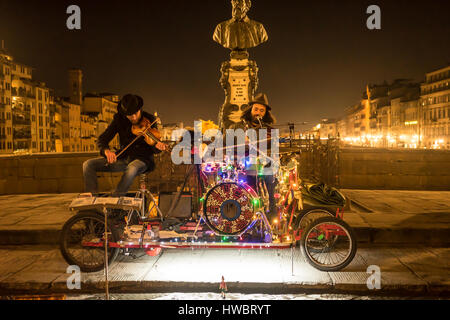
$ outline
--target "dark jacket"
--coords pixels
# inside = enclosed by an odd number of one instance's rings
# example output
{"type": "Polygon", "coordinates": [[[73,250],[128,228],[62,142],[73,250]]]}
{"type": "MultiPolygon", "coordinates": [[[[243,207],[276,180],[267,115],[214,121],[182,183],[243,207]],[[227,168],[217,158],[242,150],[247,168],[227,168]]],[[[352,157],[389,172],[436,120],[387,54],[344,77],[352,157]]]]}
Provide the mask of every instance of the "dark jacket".
{"type": "MultiPolygon", "coordinates": [[[[125,115],[119,110],[114,116],[113,120],[106,129],[99,137],[97,141],[97,145],[102,156],[105,156],[104,151],[109,148],[109,142],[119,133],[120,150],[115,153],[117,154],[129,144],[136,136],[131,132],[132,125],[125,115]]],[[[137,159],[141,160],[147,164],[147,171],[152,171],[154,168],[154,154],[162,152],[156,148],[146,143],[143,137],[141,137],[130,146],[118,159],[126,159],[128,156],[130,161],[137,159]]],[[[142,116],[147,118],[153,123],[156,117],[142,110],[142,116]]],[[[156,128],[158,124],[154,123],[152,128],[156,128]]]]}

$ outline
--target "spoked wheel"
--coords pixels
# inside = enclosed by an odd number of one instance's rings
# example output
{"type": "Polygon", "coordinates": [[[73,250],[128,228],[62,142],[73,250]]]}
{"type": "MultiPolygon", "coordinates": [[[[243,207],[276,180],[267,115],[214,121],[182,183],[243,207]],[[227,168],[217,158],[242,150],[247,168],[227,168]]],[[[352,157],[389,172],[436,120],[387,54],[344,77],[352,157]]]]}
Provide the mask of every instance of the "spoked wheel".
{"type": "Polygon", "coordinates": [[[314,208],[316,209],[312,209],[300,213],[297,218],[298,223],[297,224],[297,229],[304,230],[307,228],[310,223],[318,219],[318,218],[327,217],[334,217],[336,213],[331,210],[332,209],[324,208],[314,208]]]}
{"type": "Polygon", "coordinates": [[[347,266],[353,259],[356,253],[357,248],[356,237],[351,227],[342,220],[334,217],[322,217],[312,222],[305,230],[300,241],[300,245],[302,253],[310,265],[322,271],[337,271],[347,266]]]}
{"type": "MultiPolygon", "coordinates": [[[[75,215],[66,222],[63,227],[60,239],[60,249],[64,258],[69,265],[75,265],[79,266],[80,270],[84,272],[94,272],[102,270],[104,267],[105,254],[104,247],[104,234],[105,230],[104,217],[96,212],[83,212],[75,215]],[[95,244],[98,246],[87,246],[85,243],[95,244]]],[[[117,230],[111,226],[113,225],[108,222],[108,242],[116,242],[119,238],[117,230]]],[[[119,253],[119,248],[114,248],[108,247],[108,265],[112,263],[119,253]]]]}

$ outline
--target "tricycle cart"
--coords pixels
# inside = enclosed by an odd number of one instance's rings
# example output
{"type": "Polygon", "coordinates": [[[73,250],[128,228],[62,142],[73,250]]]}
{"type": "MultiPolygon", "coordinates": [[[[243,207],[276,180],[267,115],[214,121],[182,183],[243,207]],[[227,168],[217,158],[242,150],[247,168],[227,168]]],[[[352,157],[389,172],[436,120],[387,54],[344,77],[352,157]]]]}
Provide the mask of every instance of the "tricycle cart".
{"type": "MultiPolygon", "coordinates": [[[[171,218],[159,208],[157,202],[145,184],[145,176],[141,176],[140,190],[125,197],[112,197],[107,194],[82,194],[71,202],[70,209],[77,212],[65,224],[62,230],[60,244],[62,254],[69,265],[78,265],[83,272],[99,271],[111,264],[119,253],[133,256],[133,249],[144,249],[148,255],[160,255],[163,249],[210,249],[234,248],[239,249],[293,249],[299,246],[308,263],[321,271],[337,271],[348,265],[355,256],[357,245],[355,235],[352,229],[343,219],[343,205],[303,207],[303,195],[309,187],[297,178],[297,164],[295,159],[291,159],[288,164],[281,167],[277,178],[279,182],[275,196],[279,214],[271,221],[267,220],[268,196],[263,179],[258,179],[256,186],[250,186],[245,181],[245,171],[237,165],[221,163],[205,163],[201,165],[192,165],[189,175],[195,170],[203,196],[198,200],[200,210],[189,218],[184,220],[171,218]],[[157,216],[150,215],[156,211],[157,216]]],[[[175,200],[179,201],[179,193],[175,200]]]]}

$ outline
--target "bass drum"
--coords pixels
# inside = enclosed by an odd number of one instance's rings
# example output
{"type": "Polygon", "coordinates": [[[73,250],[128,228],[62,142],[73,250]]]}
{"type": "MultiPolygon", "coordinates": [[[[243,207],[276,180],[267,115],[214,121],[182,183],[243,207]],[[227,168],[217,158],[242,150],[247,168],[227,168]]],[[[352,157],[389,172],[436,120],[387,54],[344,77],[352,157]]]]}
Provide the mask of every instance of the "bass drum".
{"type": "Polygon", "coordinates": [[[222,235],[236,235],[242,233],[252,223],[255,218],[255,213],[259,210],[260,202],[254,190],[246,184],[239,184],[232,182],[228,182],[219,184],[209,190],[205,197],[204,208],[204,216],[206,224],[217,234],[222,235]]]}

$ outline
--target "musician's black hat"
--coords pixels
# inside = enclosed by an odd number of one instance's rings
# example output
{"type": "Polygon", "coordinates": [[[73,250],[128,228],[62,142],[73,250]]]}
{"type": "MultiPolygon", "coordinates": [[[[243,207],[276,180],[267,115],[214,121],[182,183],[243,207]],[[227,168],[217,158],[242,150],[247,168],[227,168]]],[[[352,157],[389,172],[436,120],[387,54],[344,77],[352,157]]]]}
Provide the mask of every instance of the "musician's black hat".
{"type": "Polygon", "coordinates": [[[132,94],[127,94],[122,97],[122,98],[118,105],[118,109],[124,114],[128,116],[134,114],[143,108],[143,100],[140,96],[132,94]]]}
{"type": "Polygon", "coordinates": [[[267,110],[271,110],[271,108],[269,105],[268,99],[266,94],[264,93],[259,93],[249,102],[249,106],[251,106],[256,103],[259,104],[263,105],[265,106],[267,110]]]}

